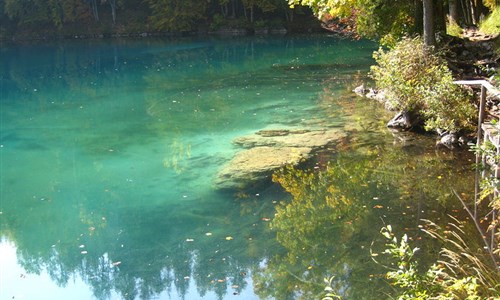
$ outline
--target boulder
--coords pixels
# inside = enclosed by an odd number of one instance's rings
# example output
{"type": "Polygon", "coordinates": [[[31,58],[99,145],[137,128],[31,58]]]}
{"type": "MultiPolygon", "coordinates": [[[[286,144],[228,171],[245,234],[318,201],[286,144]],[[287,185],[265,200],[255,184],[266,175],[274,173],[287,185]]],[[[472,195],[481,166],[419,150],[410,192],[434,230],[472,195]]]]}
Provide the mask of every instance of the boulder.
{"type": "Polygon", "coordinates": [[[274,130],[265,130],[259,131],[253,134],[241,137],[234,140],[234,143],[244,148],[249,148],[261,146],[284,147],[303,147],[316,148],[324,146],[332,142],[340,139],[346,136],[345,133],[336,129],[320,130],[297,129],[297,130],[278,129],[274,130]]]}
{"type": "Polygon", "coordinates": [[[309,158],[314,154],[316,150],[343,138],[347,135],[337,129],[311,130],[313,129],[274,129],[270,130],[262,130],[252,134],[235,139],[234,143],[246,149],[236,154],[232,160],[225,164],[216,176],[214,182],[215,188],[220,190],[235,189],[247,189],[269,179],[274,171],[287,164],[295,165],[304,160],[309,158]]]}
{"type": "Polygon", "coordinates": [[[419,118],[416,117],[412,114],[406,111],[401,111],[388,122],[387,127],[397,130],[404,131],[410,130],[420,122],[419,118]]]}
{"type": "Polygon", "coordinates": [[[353,92],[359,96],[364,96],[362,97],[366,96],[366,95],[370,90],[366,88],[365,88],[364,84],[361,85],[353,89],[353,92]]]}
{"type": "Polygon", "coordinates": [[[223,167],[217,175],[214,182],[217,189],[245,189],[262,181],[270,179],[272,172],[287,164],[291,164],[296,165],[304,159],[309,158],[313,148],[305,147],[276,147],[260,146],[238,152],[230,162],[223,167]]]}
{"type": "Polygon", "coordinates": [[[445,148],[452,149],[459,145],[459,138],[456,133],[444,133],[440,138],[437,143],[437,145],[447,147],[445,148]]]}

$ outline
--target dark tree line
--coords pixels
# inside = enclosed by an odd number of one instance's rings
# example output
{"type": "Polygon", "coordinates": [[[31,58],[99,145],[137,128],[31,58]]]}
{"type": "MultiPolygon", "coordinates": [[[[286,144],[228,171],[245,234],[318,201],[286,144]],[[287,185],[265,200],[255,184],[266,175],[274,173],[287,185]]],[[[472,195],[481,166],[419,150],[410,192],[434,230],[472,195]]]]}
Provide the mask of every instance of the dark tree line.
{"type": "Polygon", "coordinates": [[[216,0],[210,1],[188,0],[146,0],[142,1],[130,0],[0,0],[0,24],[8,24],[12,28],[41,26],[45,28],[54,28],[58,30],[63,30],[69,26],[80,24],[91,26],[98,24],[104,24],[114,27],[120,25],[126,27],[135,22],[135,28],[143,27],[139,30],[180,31],[190,31],[212,23],[214,19],[219,20],[239,20],[251,24],[259,21],[280,20],[284,23],[293,21],[295,13],[302,12],[303,8],[291,9],[286,0],[216,0]]]}

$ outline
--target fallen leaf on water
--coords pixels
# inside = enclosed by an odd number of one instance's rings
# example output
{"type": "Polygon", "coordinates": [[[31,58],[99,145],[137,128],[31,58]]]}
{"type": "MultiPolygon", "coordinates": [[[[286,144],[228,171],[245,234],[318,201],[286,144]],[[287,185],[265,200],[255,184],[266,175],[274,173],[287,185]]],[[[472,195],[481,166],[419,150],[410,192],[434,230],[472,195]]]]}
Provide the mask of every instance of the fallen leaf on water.
{"type": "Polygon", "coordinates": [[[225,239],[229,241],[229,240],[233,240],[233,237],[229,236],[228,235],[225,239]]]}

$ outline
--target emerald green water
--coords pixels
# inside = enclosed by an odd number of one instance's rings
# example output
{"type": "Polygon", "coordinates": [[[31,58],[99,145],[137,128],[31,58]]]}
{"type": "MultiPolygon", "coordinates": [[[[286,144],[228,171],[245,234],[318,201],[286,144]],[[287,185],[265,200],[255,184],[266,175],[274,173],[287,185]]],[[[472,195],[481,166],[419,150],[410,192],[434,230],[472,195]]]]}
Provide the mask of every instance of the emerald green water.
{"type": "MultiPolygon", "coordinates": [[[[468,198],[473,190],[470,153],[435,149],[433,137],[411,136],[406,142],[392,135],[383,126],[390,116],[380,105],[352,95],[350,90],[365,79],[376,45],[370,42],[339,40],[328,36],[210,39],[70,41],[31,45],[2,46],[0,62],[0,230],[0,299],[321,299],[325,277],[336,276],[336,286],[345,299],[383,299],[392,291],[383,278],[384,269],[370,259],[370,248],[381,248],[378,231],[385,223],[410,234],[431,258],[438,250],[418,232],[421,217],[446,221],[446,214],[462,212],[451,194],[452,187],[468,198]],[[351,199],[353,209],[346,214],[331,205],[317,210],[294,199],[276,184],[268,183],[253,191],[217,191],[212,184],[215,174],[239,149],[231,143],[234,138],[266,128],[338,128],[348,136],[320,152],[309,165],[322,173],[329,161],[337,171],[327,183],[351,199]],[[298,203],[297,213],[291,218],[278,217],[275,206],[298,203]]],[[[324,197],[319,194],[310,198],[318,208],[325,204],[324,197]]]]}

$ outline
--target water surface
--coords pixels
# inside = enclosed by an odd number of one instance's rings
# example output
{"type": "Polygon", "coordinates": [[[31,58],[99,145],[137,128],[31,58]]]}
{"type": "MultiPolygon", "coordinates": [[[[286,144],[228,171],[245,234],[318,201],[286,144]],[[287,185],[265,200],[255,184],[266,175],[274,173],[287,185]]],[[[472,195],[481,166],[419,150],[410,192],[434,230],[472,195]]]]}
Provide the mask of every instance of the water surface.
{"type": "MultiPolygon", "coordinates": [[[[321,297],[325,277],[335,276],[337,289],[347,299],[379,299],[392,292],[381,276],[386,270],[370,260],[370,250],[383,224],[392,224],[402,232],[411,232],[417,242],[421,239],[417,227],[421,218],[445,219],[446,214],[458,211],[450,189],[459,189],[466,197],[471,190],[469,153],[435,150],[433,137],[413,136],[395,137],[383,126],[390,116],[380,105],[352,95],[350,90],[365,79],[376,45],[370,42],[339,40],[329,36],[208,39],[71,41],[4,47],[0,51],[0,139],[0,299],[36,299],[308,299],[321,297]],[[348,135],[320,152],[308,166],[329,178],[317,183],[323,187],[297,185],[295,193],[288,193],[275,184],[264,184],[259,190],[222,192],[215,189],[212,182],[217,172],[239,149],[231,143],[234,138],[266,128],[298,128],[337,128],[348,135]],[[348,211],[338,209],[337,197],[349,198],[348,211]],[[288,207],[290,216],[276,215],[276,206],[288,207]]],[[[424,247],[425,253],[436,254],[433,246],[424,247]]]]}

